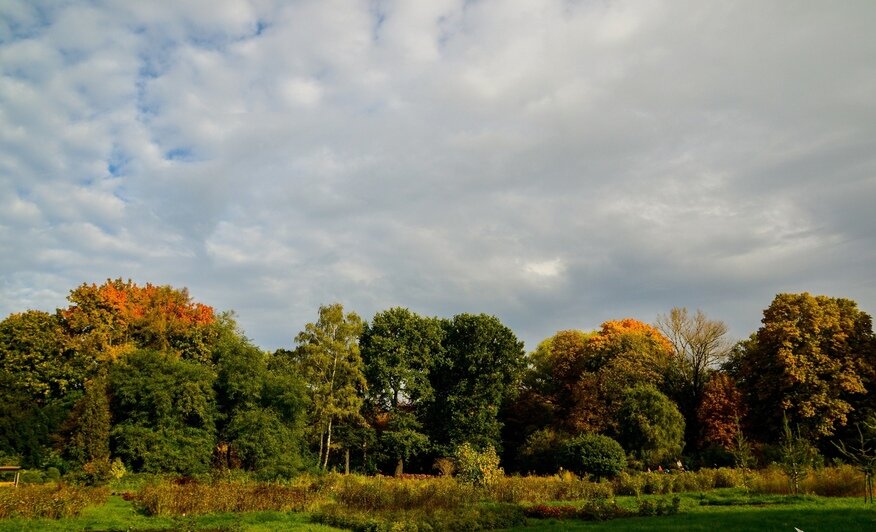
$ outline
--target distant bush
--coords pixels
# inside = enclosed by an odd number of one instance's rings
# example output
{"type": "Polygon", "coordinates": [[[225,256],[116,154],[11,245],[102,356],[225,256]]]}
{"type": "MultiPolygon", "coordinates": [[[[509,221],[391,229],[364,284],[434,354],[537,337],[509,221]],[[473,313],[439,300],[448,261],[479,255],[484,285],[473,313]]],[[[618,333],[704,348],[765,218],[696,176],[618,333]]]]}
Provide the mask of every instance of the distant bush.
{"type": "Polygon", "coordinates": [[[0,518],[44,518],[57,519],[76,516],[80,514],[82,510],[89,506],[99,505],[106,502],[109,492],[106,488],[95,488],[72,486],[61,484],[42,484],[40,485],[24,485],[14,489],[6,489],[0,490],[0,518]]]}
{"type": "Polygon", "coordinates": [[[618,442],[607,436],[596,434],[585,433],[567,440],[563,446],[562,461],[566,468],[580,475],[590,475],[596,479],[616,477],[627,465],[625,451],[618,442]]]}

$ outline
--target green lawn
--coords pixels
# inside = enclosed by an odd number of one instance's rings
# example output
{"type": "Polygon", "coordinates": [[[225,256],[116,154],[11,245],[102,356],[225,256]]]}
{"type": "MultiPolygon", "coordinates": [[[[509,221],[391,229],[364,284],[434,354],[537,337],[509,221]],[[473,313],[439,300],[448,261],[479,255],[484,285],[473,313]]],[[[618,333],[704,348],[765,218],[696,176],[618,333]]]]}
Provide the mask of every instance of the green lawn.
{"type": "MultiPolygon", "coordinates": [[[[770,530],[793,532],[795,527],[806,532],[820,531],[839,532],[861,530],[876,530],[876,507],[865,505],[860,498],[790,497],[771,495],[750,497],[741,490],[715,490],[704,495],[682,494],[681,514],[671,516],[626,518],[603,522],[588,522],[576,520],[530,520],[528,526],[513,530],[599,531],[603,530],[620,531],[633,530],[678,531],[770,530]]],[[[128,531],[193,530],[263,531],[329,531],[338,529],[309,523],[307,513],[258,512],[173,518],[167,517],[148,517],[135,511],[131,503],[113,495],[105,505],[88,509],[80,517],[58,520],[30,520],[14,519],[0,520],[0,531],[128,531]]],[[[622,496],[618,501],[622,506],[636,508],[636,499],[622,496]]]]}
{"type": "MultiPolygon", "coordinates": [[[[795,527],[805,532],[822,531],[836,532],[876,530],[876,509],[871,505],[865,505],[861,498],[832,498],[812,496],[794,497],[770,495],[749,497],[739,490],[716,490],[706,495],[683,494],[680,514],[671,516],[626,518],[603,522],[589,522],[573,520],[530,520],[530,525],[513,530],[598,531],[606,530],[617,531],[692,531],[715,532],[749,530],[794,532],[795,527]]],[[[630,507],[636,506],[633,498],[619,498],[619,504],[630,507]]]]}

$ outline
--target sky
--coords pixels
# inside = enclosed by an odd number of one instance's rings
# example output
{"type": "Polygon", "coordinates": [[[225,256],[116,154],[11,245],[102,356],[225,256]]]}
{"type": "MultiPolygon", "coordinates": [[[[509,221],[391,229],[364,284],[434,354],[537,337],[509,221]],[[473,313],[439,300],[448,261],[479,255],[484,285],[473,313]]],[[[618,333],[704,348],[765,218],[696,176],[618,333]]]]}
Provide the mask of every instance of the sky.
{"type": "Polygon", "coordinates": [[[0,314],[64,307],[71,288],[116,277],[187,288],[194,299],[220,310],[234,310],[245,333],[265,350],[286,347],[323,304],[339,302],[368,320],[377,312],[399,305],[424,315],[449,317],[462,312],[495,314],[530,348],[559,329],[595,329],[605,320],[632,317],[648,322],[678,305],[726,322],[734,340],[749,336],[777,292],[804,292],[850,298],[871,315],[876,311],[876,2],[531,0],[315,1],[62,1],[0,0],[0,314]]]}

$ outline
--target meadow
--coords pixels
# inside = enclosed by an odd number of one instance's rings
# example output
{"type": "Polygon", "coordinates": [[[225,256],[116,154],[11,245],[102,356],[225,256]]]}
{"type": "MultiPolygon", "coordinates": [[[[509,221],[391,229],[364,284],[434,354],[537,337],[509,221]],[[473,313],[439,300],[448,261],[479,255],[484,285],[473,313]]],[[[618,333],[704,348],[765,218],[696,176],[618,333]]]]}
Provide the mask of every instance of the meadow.
{"type": "Polygon", "coordinates": [[[544,477],[503,476],[486,485],[474,485],[449,477],[424,477],[402,478],[337,474],[305,475],[280,483],[259,482],[244,476],[232,478],[177,478],[131,474],[104,487],[72,486],[53,482],[0,489],[0,532],[18,530],[132,530],[150,531],[173,530],[255,531],[280,530],[554,530],[794,530],[876,530],[876,508],[863,502],[863,481],[852,467],[841,466],[809,471],[802,485],[803,494],[792,495],[787,477],[778,468],[747,473],[727,468],[678,473],[625,473],[610,481],[594,482],[569,474],[544,477]]]}

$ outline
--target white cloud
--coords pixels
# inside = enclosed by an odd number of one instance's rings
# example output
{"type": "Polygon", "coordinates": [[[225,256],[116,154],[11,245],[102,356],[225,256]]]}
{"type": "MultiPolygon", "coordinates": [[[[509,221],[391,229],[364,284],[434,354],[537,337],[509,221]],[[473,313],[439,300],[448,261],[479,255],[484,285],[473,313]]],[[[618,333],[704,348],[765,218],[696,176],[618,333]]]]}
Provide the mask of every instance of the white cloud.
{"type": "Polygon", "coordinates": [[[876,287],[870,282],[873,246],[876,106],[870,104],[876,77],[871,3],[801,6],[797,3],[704,5],[698,2],[439,2],[211,1],[164,3],[110,0],[86,5],[7,1],[0,13],[0,232],[0,312],[62,305],[64,293],[82,282],[118,277],[188,286],[194,296],[220,308],[235,308],[249,334],[267,348],[286,343],[321,304],[338,299],[365,316],[394,304],[425,313],[492,312],[508,322],[531,345],[559,328],[592,328],[605,319],[631,315],[647,320],[675,305],[698,307],[729,322],[737,336],[748,335],[774,293],[785,289],[825,292],[857,299],[865,310],[876,311],[876,287]]]}

